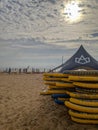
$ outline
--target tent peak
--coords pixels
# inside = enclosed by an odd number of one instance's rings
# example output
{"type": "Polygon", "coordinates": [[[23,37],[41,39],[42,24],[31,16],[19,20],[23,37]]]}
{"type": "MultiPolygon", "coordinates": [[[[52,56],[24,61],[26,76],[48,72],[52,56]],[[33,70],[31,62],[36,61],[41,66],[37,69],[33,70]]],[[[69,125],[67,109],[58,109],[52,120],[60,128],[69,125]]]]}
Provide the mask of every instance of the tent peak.
{"type": "Polygon", "coordinates": [[[80,49],[84,49],[84,46],[82,45],[81,44],[79,49],[82,48],[80,49]]]}

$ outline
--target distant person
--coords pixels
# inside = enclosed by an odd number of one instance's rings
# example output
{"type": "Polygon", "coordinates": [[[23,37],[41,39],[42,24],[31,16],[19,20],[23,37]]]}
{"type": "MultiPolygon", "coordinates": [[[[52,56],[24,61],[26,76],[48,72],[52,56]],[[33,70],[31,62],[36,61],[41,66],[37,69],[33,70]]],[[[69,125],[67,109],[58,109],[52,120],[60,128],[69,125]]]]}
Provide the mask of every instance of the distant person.
{"type": "Polygon", "coordinates": [[[19,70],[19,75],[21,72],[21,67],[19,70]]]}
{"type": "Polygon", "coordinates": [[[33,69],[32,67],[32,73],[36,72],[35,71],[34,67],[33,69]]]}
{"type": "Polygon", "coordinates": [[[10,75],[11,71],[11,68],[9,68],[8,72],[10,75]]]}
{"type": "Polygon", "coordinates": [[[25,73],[27,73],[27,68],[25,68],[25,73]]]}

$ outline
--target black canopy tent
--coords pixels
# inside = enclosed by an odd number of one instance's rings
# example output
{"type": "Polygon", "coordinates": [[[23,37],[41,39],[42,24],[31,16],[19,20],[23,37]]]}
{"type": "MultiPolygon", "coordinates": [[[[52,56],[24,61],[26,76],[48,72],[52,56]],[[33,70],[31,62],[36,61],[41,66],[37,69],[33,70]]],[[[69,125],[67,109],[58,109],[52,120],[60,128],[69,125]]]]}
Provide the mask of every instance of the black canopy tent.
{"type": "Polygon", "coordinates": [[[81,68],[79,69],[85,69],[98,70],[98,61],[97,61],[86,51],[82,45],[80,47],[74,55],[68,60],[64,63],[50,71],[53,71],[59,68],[61,68],[59,72],[62,73],[67,70],[73,70],[81,68]]]}

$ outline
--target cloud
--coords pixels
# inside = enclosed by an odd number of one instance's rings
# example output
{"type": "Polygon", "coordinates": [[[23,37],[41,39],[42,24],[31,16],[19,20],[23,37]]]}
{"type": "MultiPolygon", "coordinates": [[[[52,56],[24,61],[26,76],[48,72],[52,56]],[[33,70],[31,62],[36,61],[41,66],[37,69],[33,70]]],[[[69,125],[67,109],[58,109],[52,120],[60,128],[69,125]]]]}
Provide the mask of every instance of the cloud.
{"type": "Polygon", "coordinates": [[[73,23],[69,24],[66,20],[66,19],[62,13],[62,10],[65,8],[67,1],[59,0],[5,0],[1,0],[0,7],[0,64],[4,65],[8,63],[9,63],[10,66],[10,63],[20,65],[25,64],[23,65],[32,64],[44,64],[44,65],[53,63],[54,65],[62,63],[61,62],[61,58],[63,54],[66,61],[78,48],[82,43],[88,50],[88,48],[95,57],[98,57],[98,50],[97,52],[98,44],[98,14],[97,16],[98,9],[98,1],[96,0],[87,0],[83,1],[78,5],[81,9],[80,13],[82,13],[81,21],[77,23],[73,23]]]}
{"type": "Polygon", "coordinates": [[[66,58],[70,56],[72,50],[68,50],[65,45],[65,48],[59,45],[59,46],[55,44],[51,44],[38,41],[37,41],[30,39],[22,39],[20,40],[2,40],[1,44],[0,42],[0,47],[2,44],[2,51],[0,51],[0,66],[6,66],[4,67],[10,66],[14,66],[16,63],[16,66],[20,66],[24,65],[25,66],[29,64],[31,65],[40,66],[49,66],[53,65],[55,66],[61,64],[61,61],[62,55],[66,57],[63,58],[68,59],[66,58]],[[67,52],[67,56],[66,55],[67,52]]]}
{"type": "Polygon", "coordinates": [[[54,4],[56,3],[56,0],[47,0],[50,2],[54,4]]]}
{"type": "Polygon", "coordinates": [[[94,33],[90,35],[94,36],[92,37],[98,37],[98,33],[94,33]]]}
{"type": "Polygon", "coordinates": [[[94,7],[93,10],[97,12],[97,8],[98,4],[97,2],[91,1],[90,2],[86,1],[81,2],[79,6],[82,8],[80,13],[84,13],[86,14],[82,16],[85,18],[82,18],[80,23],[77,23],[76,27],[73,25],[68,25],[62,16],[61,9],[65,7],[62,7],[63,1],[53,0],[47,0],[49,1],[43,0],[44,1],[40,0],[36,1],[37,0],[30,1],[32,0],[20,0],[22,1],[16,0],[17,1],[13,0],[7,0],[1,2],[3,6],[2,5],[1,12],[1,19],[0,24],[1,26],[0,37],[4,39],[12,38],[12,39],[19,38],[23,37],[28,39],[28,37],[30,38],[35,37],[33,38],[40,37],[40,38],[44,37],[48,40],[49,39],[54,39],[52,38],[59,39],[64,37],[64,34],[68,39],[69,33],[73,39],[72,35],[82,35],[80,34],[83,33],[88,30],[86,28],[91,31],[90,29],[97,27],[98,23],[97,21],[97,17],[96,13],[94,14],[92,10],[92,6],[94,7]],[[52,3],[56,3],[54,4],[50,4],[50,2],[52,3]],[[67,32],[68,33],[69,32],[68,36],[66,33],[67,32]],[[80,29],[81,27],[81,31],[80,29]]]}
{"type": "MultiPolygon", "coordinates": [[[[46,43],[41,41],[37,41],[34,39],[23,39],[19,40],[2,40],[2,44],[0,42],[0,45],[2,45],[2,51],[0,49],[0,66],[6,66],[4,67],[12,66],[10,67],[14,66],[19,67],[24,66],[24,67],[28,65],[32,66],[41,67],[54,66],[54,67],[61,64],[62,60],[62,56],[64,57],[64,61],[68,60],[77,50],[80,45],[81,42],[74,42],[76,41],[69,42],[61,41],[59,45],[50,43],[46,43]],[[64,46],[60,45],[61,43],[65,44],[64,46]]],[[[85,48],[89,51],[90,50],[91,54],[96,58],[97,56],[95,52],[97,51],[98,46],[94,40],[92,45],[91,41],[85,41],[87,42],[83,44],[85,48]],[[93,49],[90,49],[91,47],[93,49]]],[[[55,41],[56,43],[58,42],[56,41],[55,41]]]]}

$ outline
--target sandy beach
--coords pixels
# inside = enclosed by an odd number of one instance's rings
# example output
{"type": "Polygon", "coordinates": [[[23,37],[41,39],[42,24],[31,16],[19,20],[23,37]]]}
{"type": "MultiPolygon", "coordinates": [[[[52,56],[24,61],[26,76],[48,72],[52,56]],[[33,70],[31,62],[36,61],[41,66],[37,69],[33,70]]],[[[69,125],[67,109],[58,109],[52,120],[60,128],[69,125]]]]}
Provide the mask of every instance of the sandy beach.
{"type": "Polygon", "coordinates": [[[98,130],[98,125],[91,125],[79,124],[72,121],[71,121],[70,117],[67,112],[68,109],[64,106],[56,104],[54,102],[51,96],[46,96],[40,95],[40,91],[41,91],[47,87],[43,84],[43,79],[42,74],[0,74],[0,130],[79,130],[98,130]]]}

